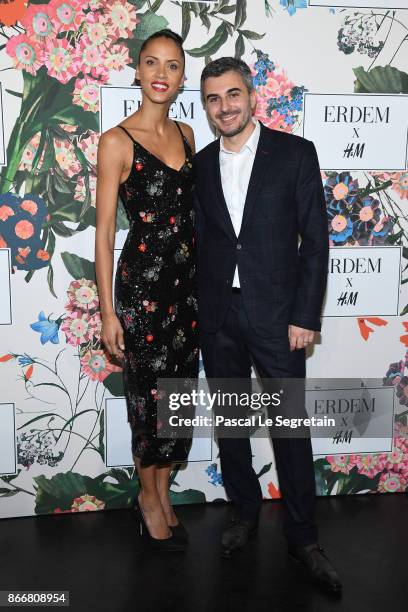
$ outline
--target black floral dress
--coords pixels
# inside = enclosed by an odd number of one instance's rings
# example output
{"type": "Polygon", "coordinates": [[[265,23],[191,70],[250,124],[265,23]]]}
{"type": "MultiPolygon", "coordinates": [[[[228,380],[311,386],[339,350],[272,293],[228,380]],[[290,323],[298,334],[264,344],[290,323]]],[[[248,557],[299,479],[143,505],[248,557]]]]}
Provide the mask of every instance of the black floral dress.
{"type": "Polygon", "coordinates": [[[196,259],[193,237],[194,214],[192,200],[193,174],[191,150],[178,125],[183,140],[186,156],[185,162],[179,171],[168,166],[141,145],[123,128],[134,143],[134,154],[131,172],[126,181],[120,185],[119,192],[130,222],[130,229],[118,262],[115,280],[115,309],[124,331],[125,344],[123,377],[129,423],[132,431],[132,452],[144,465],[186,460],[191,446],[191,438],[164,438],[157,435],[157,378],[182,378],[193,379],[198,376],[198,340],[196,284],[196,259]]]}

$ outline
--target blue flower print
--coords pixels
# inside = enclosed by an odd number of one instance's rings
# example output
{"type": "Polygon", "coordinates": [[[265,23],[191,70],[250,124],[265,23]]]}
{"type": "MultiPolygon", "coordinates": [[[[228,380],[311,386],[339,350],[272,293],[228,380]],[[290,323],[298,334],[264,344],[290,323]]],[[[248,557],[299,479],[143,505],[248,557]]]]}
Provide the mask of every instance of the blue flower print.
{"type": "Polygon", "coordinates": [[[61,321],[60,319],[53,321],[46,317],[44,312],[42,310],[38,316],[38,321],[29,325],[35,331],[41,333],[40,340],[43,345],[49,341],[54,344],[58,344],[59,342],[58,332],[61,321]]]}

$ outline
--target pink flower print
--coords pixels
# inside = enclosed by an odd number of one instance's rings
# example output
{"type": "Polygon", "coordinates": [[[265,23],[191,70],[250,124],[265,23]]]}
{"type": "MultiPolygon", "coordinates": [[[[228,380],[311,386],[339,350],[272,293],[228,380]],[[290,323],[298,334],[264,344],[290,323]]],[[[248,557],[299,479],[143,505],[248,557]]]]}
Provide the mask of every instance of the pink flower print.
{"type": "MultiPolygon", "coordinates": [[[[266,84],[257,87],[257,104],[255,113],[255,117],[260,119],[264,124],[273,129],[278,129],[282,131],[291,132],[294,126],[285,122],[283,116],[275,109],[268,113],[268,106],[270,98],[279,98],[283,96],[291,97],[291,92],[294,87],[294,83],[289,80],[285,71],[279,72],[279,67],[275,65],[275,71],[268,71],[266,84]]],[[[255,76],[255,71],[252,72],[255,76]]]]}
{"type": "Polygon", "coordinates": [[[345,474],[349,474],[350,470],[354,467],[354,462],[351,458],[353,457],[349,455],[335,455],[331,456],[326,456],[326,460],[329,462],[332,472],[340,472],[345,474]]]}
{"type": "Polygon", "coordinates": [[[381,455],[384,461],[386,470],[389,470],[401,472],[405,477],[408,477],[408,440],[402,437],[394,438],[394,442],[392,451],[388,453],[384,453],[381,455]]]}
{"type": "Polygon", "coordinates": [[[396,173],[392,176],[392,189],[396,191],[401,199],[408,200],[408,169],[404,172],[396,173]]]}
{"type": "MultiPolygon", "coordinates": [[[[86,4],[92,12],[93,11],[97,11],[98,9],[102,9],[103,7],[101,0],[88,0],[86,3],[86,4]]],[[[83,7],[86,8],[86,7],[87,6],[83,7]]]]}
{"type": "Polygon", "coordinates": [[[355,465],[357,466],[357,470],[359,474],[363,474],[370,478],[374,478],[379,472],[383,470],[384,464],[379,458],[379,456],[372,454],[366,454],[362,455],[357,455],[355,458],[355,465]]]}
{"type": "Polygon", "coordinates": [[[30,4],[26,10],[21,20],[22,25],[26,30],[26,34],[38,42],[45,42],[50,39],[55,37],[56,33],[56,24],[54,24],[52,20],[53,14],[52,7],[45,4],[30,4]]]}
{"type": "Polygon", "coordinates": [[[110,21],[110,25],[109,29],[112,36],[116,38],[129,38],[133,36],[132,32],[140,21],[137,17],[135,7],[125,0],[112,0],[106,3],[105,8],[105,13],[110,21]]]}
{"type": "Polygon", "coordinates": [[[131,63],[131,58],[129,57],[129,53],[128,48],[123,45],[117,45],[112,46],[106,53],[105,66],[110,70],[120,71],[124,69],[127,65],[131,63]]]}
{"type": "Polygon", "coordinates": [[[89,342],[93,334],[94,328],[88,314],[79,310],[70,312],[68,317],[65,318],[61,326],[61,330],[65,333],[67,342],[74,346],[78,346],[87,342],[89,342]]]}
{"type": "Polygon", "coordinates": [[[96,285],[94,281],[83,278],[78,280],[74,280],[71,282],[67,291],[69,301],[65,308],[72,310],[77,309],[88,310],[92,310],[98,308],[99,304],[99,299],[96,285]]]}
{"type": "Polygon", "coordinates": [[[108,71],[104,64],[105,60],[105,52],[103,48],[96,45],[91,45],[82,39],[76,50],[76,54],[75,63],[76,73],[81,72],[85,75],[90,75],[95,78],[100,78],[105,81],[108,79],[108,71]]]}
{"type": "Polygon", "coordinates": [[[75,82],[75,88],[73,94],[73,103],[84,108],[84,110],[96,113],[99,109],[99,82],[90,78],[84,79],[77,78],[75,82]]]}
{"type": "MultiPolygon", "coordinates": [[[[38,149],[39,144],[40,140],[40,132],[34,135],[26,146],[23,152],[19,166],[19,170],[31,170],[34,158],[38,149]]],[[[37,165],[37,169],[40,169],[44,158],[45,148],[44,148],[39,161],[37,165]]]]}
{"type": "Polygon", "coordinates": [[[179,188],[177,188],[177,194],[180,195],[184,192],[182,190],[179,186],[179,188]]]}
{"type": "MultiPolygon", "coordinates": [[[[87,192],[86,187],[86,180],[84,175],[80,175],[77,179],[76,185],[75,186],[74,199],[81,202],[85,201],[87,192]]],[[[94,174],[89,174],[88,177],[89,185],[89,189],[91,197],[91,206],[96,207],[96,183],[97,179],[94,174]]]]}
{"type": "Polygon", "coordinates": [[[48,70],[48,75],[56,79],[63,84],[67,83],[77,74],[74,62],[73,48],[66,38],[61,39],[54,39],[47,42],[46,49],[46,55],[45,64],[48,70]]]}
{"type": "Polygon", "coordinates": [[[395,438],[399,437],[399,436],[404,438],[406,441],[408,437],[408,426],[403,424],[399,421],[398,421],[394,423],[394,434],[395,438]]]}
{"type": "Polygon", "coordinates": [[[50,7],[53,22],[59,32],[66,31],[77,31],[81,25],[85,16],[81,6],[82,3],[78,0],[51,0],[48,6],[50,7]]]}
{"type": "Polygon", "coordinates": [[[255,113],[253,117],[260,119],[268,128],[288,132],[292,132],[292,126],[285,123],[282,116],[276,109],[272,110],[269,117],[268,110],[268,99],[261,97],[257,97],[257,104],[255,113]]]}
{"type": "Polygon", "coordinates": [[[56,139],[54,139],[55,157],[62,171],[70,178],[81,171],[81,165],[79,161],[76,156],[75,151],[72,144],[67,141],[56,139]]]}
{"type": "Polygon", "coordinates": [[[395,172],[393,173],[381,171],[379,172],[370,172],[371,175],[377,178],[381,182],[386,182],[391,181],[392,185],[391,184],[392,189],[396,191],[401,199],[408,199],[408,169],[403,172],[395,172]]]}
{"type": "Polygon", "coordinates": [[[107,17],[99,13],[90,12],[86,16],[83,28],[83,39],[91,45],[102,46],[109,46],[111,42],[111,37],[109,31],[109,25],[107,17]]]}
{"type": "Polygon", "coordinates": [[[396,472],[386,472],[381,475],[378,486],[377,491],[384,493],[401,492],[405,491],[406,487],[408,483],[407,478],[400,474],[396,472]]]}
{"type": "Polygon", "coordinates": [[[283,70],[279,73],[279,66],[275,64],[275,71],[268,71],[268,76],[266,84],[262,85],[257,88],[259,95],[268,99],[272,98],[278,98],[281,96],[290,96],[291,92],[295,85],[292,81],[289,80],[285,71],[283,70]]]}
{"type": "Polygon", "coordinates": [[[35,76],[37,72],[44,62],[44,52],[35,40],[33,40],[25,34],[18,34],[20,35],[10,37],[6,45],[6,53],[13,59],[13,65],[15,69],[24,70],[34,76],[35,76]]]}
{"type": "Polygon", "coordinates": [[[84,372],[91,380],[97,381],[102,381],[113,372],[119,372],[123,370],[111,362],[108,357],[107,353],[101,350],[90,350],[80,360],[81,365],[84,372]]]}
{"type": "Polygon", "coordinates": [[[98,133],[92,131],[87,138],[82,138],[78,140],[78,145],[81,150],[84,154],[87,160],[91,165],[96,167],[97,161],[97,153],[99,137],[98,133]]]}

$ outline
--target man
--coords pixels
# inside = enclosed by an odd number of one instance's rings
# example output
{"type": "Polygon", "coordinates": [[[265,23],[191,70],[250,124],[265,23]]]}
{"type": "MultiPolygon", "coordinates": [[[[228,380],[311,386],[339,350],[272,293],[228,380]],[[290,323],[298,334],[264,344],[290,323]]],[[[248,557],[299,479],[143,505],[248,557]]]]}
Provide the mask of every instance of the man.
{"type": "MultiPolygon", "coordinates": [[[[203,360],[207,378],[250,379],[252,363],[262,379],[287,378],[305,379],[305,348],[313,343],[315,332],[321,329],[320,316],[326,286],[328,255],[328,239],[326,209],[317,155],[313,143],[300,137],[269,129],[253,119],[256,101],[250,69],[243,61],[232,58],[220,58],[208,64],[202,73],[201,84],[202,99],[209,120],[221,136],[196,155],[196,221],[198,252],[199,314],[203,360]]],[[[317,529],[314,519],[315,485],[312,449],[310,437],[275,437],[273,443],[277,469],[284,506],[284,527],[291,557],[303,563],[311,575],[337,594],[341,592],[341,584],[338,576],[317,540],[317,529]]],[[[257,526],[262,497],[260,485],[253,469],[249,437],[218,439],[222,473],[227,494],[234,505],[235,517],[222,536],[223,557],[243,547],[257,526]]]]}

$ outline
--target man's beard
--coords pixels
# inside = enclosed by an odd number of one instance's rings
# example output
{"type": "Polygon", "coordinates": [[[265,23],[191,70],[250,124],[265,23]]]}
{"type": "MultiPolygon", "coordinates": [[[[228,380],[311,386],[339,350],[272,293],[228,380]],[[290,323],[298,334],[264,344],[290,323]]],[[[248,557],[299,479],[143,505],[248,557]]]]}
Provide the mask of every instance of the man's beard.
{"type": "Polygon", "coordinates": [[[237,127],[233,128],[229,131],[227,130],[223,131],[222,129],[217,126],[216,125],[217,130],[221,136],[229,137],[233,137],[237,135],[243,131],[247,126],[251,120],[252,116],[251,110],[249,108],[248,111],[247,115],[243,118],[241,122],[237,127]]]}

